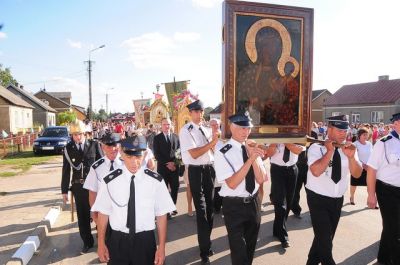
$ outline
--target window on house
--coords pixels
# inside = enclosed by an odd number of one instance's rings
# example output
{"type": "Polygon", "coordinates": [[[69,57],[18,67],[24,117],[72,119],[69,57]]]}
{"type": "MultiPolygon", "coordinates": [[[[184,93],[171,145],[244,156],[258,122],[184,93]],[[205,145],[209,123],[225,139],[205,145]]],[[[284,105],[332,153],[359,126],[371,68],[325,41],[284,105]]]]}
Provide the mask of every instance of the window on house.
{"type": "Polygon", "coordinates": [[[330,116],[338,116],[342,114],[339,112],[332,112],[332,115],[330,116]]]}
{"type": "Polygon", "coordinates": [[[351,122],[354,123],[360,123],[360,114],[358,113],[354,114],[352,114],[352,117],[351,122]]]}
{"type": "Polygon", "coordinates": [[[371,123],[379,123],[384,121],[384,112],[382,111],[372,111],[371,114],[371,123]]]}

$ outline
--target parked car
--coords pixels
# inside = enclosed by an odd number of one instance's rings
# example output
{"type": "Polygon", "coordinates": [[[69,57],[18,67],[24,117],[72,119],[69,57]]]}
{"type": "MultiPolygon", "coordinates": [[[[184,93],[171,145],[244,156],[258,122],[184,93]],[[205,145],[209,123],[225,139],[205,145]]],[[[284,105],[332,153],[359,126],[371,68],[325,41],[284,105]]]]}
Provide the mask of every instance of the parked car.
{"type": "Polygon", "coordinates": [[[48,127],[44,129],[43,133],[34,141],[33,147],[33,151],[35,154],[39,154],[43,152],[51,152],[62,153],[65,147],[70,139],[69,135],[68,128],[64,126],[51,126],[53,127],[48,127]]]}

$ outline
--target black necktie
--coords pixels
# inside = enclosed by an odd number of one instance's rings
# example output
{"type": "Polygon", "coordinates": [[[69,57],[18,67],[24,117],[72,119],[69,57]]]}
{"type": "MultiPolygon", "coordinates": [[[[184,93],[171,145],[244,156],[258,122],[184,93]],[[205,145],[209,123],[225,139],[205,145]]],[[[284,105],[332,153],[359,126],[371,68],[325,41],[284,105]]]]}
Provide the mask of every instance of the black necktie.
{"type": "Polygon", "coordinates": [[[81,154],[82,152],[83,154],[82,143],[78,143],[79,148],[78,149],[78,150],[81,154]]]}
{"type": "Polygon", "coordinates": [[[199,127],[199,129],[201,133],[204,137],[206,140],[208,144],[209,142],[209,141],[201,127],[199,127]]]}
{"type": "MultiPolygon", "coordinates": [[[[247,174],[246,175],[246,191],[247,191],[251,194],[253,193],[255,186],[255,177],[253,167],[251,166],[247,174]]],[[[242,150],[243,162],[245,163],[248,159],[248,157],[246,149],[244,145],[241,146],[242,150]]]]}
{"type": "Polygon", "coordinates": [[[128,205],[127,225],[127,226],[129,229],[129,235],[132,239],[134,237],[136,228],[135,225],[136,218],[135,217],[135,185],[134,180],[135,176],[133,175],[131,178],[130,191],[130,195],[128,205]]]}
{"type": "Polygon", "coordinates": [[[168,134],[166,134],[166,139],[169,146],[171,146],[171,143],[170,138],[168,134]]]}
{"type": "Polygon", "coordinates": [[[285,146],[283,157],[283,160],[286,164],[289,160],[290,156],[290,150],[285,146]]]}
{"type": "Polygon", "coordinates": [[[332,161],[332,169],[331,178],[336,185],[340,180],[341,178],[341,160],[338,148],[335,148],[335,150],[332,161]]]}
{"type": "Polygon", "coordinates": [[[113,165],[114,161],[110,161],[111,163],[110,171],[113,171],[114,169],[113,165]]]}

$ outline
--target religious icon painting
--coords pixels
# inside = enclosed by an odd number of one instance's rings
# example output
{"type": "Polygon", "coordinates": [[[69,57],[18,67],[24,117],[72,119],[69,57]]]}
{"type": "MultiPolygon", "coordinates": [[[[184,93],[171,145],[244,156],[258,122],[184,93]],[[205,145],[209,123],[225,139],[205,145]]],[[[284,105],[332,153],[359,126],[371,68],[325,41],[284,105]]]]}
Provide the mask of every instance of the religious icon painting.
{"type": "MultiPolygon", "coordinates": [[[[308,8],[272,5],[268,4],[228,0],[224,2],[223,15],[223,83],[223,111],[224,129],[229,127],[227,117],[234,113],[248,111],[253,121],[254,126],[251,136],[255,138],[302,138],[309,132],[311,111],[312,62],[313,24],[313,10],[308,8]]],[[[224,137],[229,137],[230,131],[226,129],[224,137]]]]}

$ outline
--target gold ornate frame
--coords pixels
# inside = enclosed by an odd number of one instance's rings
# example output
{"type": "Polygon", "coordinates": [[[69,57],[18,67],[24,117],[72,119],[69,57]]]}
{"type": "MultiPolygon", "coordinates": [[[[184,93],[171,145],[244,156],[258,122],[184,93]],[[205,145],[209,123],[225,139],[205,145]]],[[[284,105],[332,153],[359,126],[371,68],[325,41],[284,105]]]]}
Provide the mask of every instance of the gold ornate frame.
{"type": "Polygon", "coordinates": [[[274,28],[278,32],[282,42],[282,49],[277,66],[277,70],[282,77],[285,76],[285,66],[289,61],[293,66],[293,71],[290,75],[294,78],[299,78],[298,124],[290,125],[262,125],[255,127],[252,131],[251,137],[261,140],[272,138],[279,138],[281,141],[285,139],[289,142],[297,141],[304,138],[309,132],[311,120],[311,96],[312,74],[313,9],[294,7],[273,5],[267,4],[226,0],[223,6],[223,28],[222,32],[223,46],[223,56],[224,60],[223,67],[223,110],[222,117],[224,132],[224,137],[230,137],[229,124],[227,117],[233,114],[236,109],[236,81],[237,75],[236,70],[237,56],[236,52],[237,38],[236,18],[240,15],[260,17],[248,30],[245,39],[245,50],[248,57],[254,64],[257,60],[258,56],[256,48],[256,36],[258,31],[263,28],[268,27],[274,28]],[[301,22],[301,52],[299,61],[291,55],[292,45],[291,38],[289,32],[277,19],[282,19],[295,20],[301,22]]]}

